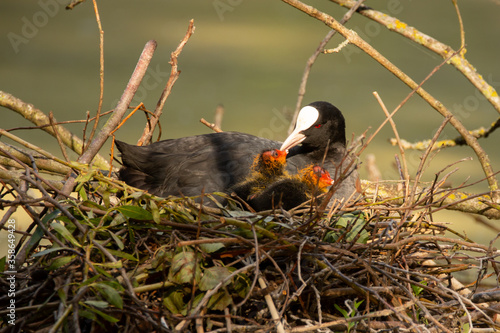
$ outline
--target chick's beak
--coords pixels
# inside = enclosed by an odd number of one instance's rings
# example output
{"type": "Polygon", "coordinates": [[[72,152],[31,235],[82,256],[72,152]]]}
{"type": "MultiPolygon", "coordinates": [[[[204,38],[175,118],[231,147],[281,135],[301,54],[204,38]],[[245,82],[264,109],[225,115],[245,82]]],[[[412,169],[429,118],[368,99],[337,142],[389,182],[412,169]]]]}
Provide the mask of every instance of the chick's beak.
{"type": "Polygon", "coordinates": [[[284,163],[286,161],[286,157],[288,152],[284,150],[277,150],[278,156],[277,160],[282,163],[284,163]]]}
{"type": "Polygon", "coordinates": [[[323,182],[329,186],[334,184],[334,181],[329,175],[325,174],[323,176],[322,174],[321,181],[323,182]]]}

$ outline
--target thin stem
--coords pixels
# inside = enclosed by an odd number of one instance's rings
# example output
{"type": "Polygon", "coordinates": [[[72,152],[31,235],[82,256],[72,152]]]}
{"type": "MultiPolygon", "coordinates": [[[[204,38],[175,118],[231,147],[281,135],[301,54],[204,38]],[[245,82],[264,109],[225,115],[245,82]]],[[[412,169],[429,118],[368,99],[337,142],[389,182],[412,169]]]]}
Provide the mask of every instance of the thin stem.
{"type": "MultiPolygon", "coordinates": [[[[105,124],[102,129],[93,140],[86,151],[78,158],[78,163],[89,164],[105,142],[112,132],[120,122],[127,109],[145,74],[157,45],[156,41],[152,40],[145,44],[145,46],[134,71],[126,87],[124,92],[115,109],[115,111],[105,124]]],[[[71,176],[67,181],[63,189],[63,193],[70,194],[75,184],[76,176],[71,176]]]]}
{"type": "Polygon", "coordinates": [[[93,138],[98,125],[102,108],[103,99],[104,79],[104,32],[102,28],[101,22],[96,0],[93,0],[93,4],[97,23],[99,31],[99,35],[100,39],[99,43],[100,63],[99,79],[100,81],[100,91],[98,107],[95,120],[91,133],[89,137],[89,143],[93,138]]]}
{"type": "Polygon", "coordinates": [[[171,57],[170,63],[172,67],[170,76],[159,100],[156,107],[154,114],[151,119],[149,124],[145,128],[142,135],[137,144],[137,145],[141,146],[150,142],[152,135],[161,115],[166,101],[171,92],[173,86],[180,74],[177,64],[177,59],[186,43],[194,32],[195,29],[194,24],[194,20],[191,20],[187,31],[184,37],[174,52],[172,52],[171,57]]]}
{"type": "MultiPolygon", "coordinates": [[[[299,88],[298,96],[295,109],[294,115],[289,128],[288,133],[292,132],[295,123],[300,109],[302,104],[303,98],[305,94],[308,78],[313,65],[318,57],[323,51],[327,44],[337,31],[335,30],[330,30],[320,43],[317,48],[307,61],[301,81],[299,88]]],[[[340,22],[344,24],[351,18],[354,13],[365,0],[358,0],[354,6],[346,13],[340,22]]]]}

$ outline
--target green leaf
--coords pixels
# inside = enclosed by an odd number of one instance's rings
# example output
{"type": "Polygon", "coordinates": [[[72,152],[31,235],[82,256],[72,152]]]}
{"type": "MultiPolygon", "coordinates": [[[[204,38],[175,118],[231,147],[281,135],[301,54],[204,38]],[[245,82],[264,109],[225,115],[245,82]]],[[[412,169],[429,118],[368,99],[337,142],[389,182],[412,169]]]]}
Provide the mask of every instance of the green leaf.
{"type": "Polygon", "coordinates": [[[52,271],[53,270],[55,270],[67,264],[72,261],[75,257],[75,255],[71,255],[73,256],[66,256],[55,259],[51,264],[48,269],[52,271]]]}
{"type": "Polygon", "coordinates": [[[357,308],[362,304],[364,300],[360,300],[360,301],[354,303],[354,305],[355,309],[359,309],[357,308]]]}
{"type": "Polygon", "coordinates": [[[100,277],[99,275],[95,275],[82,282],[79,286],[80,288],[84,286],[89,285],[95,282],[95,280],[96,280],[100,277]]]}
{"type": "MultiPolygon", "coordinates": [[[[350,229],[345,238],[346,240],[350,242],[357,238],[357,243],[366,243],[370,237],[370,233],[364,229],[366,222],[362,215],[345,214],[335,223],[335,227],[340,228],[345,228],[349,227],[350,229]]],[[[330,242],[332,243],[337,241],[343,233],[338,231],[329,231],[325,236],[324,241],[330,242]]]]}
{"type": "Polygon", "coordinates": [[[88,310],[86,310],[80,309],[78,315],[84,318],[86,318],[92,321],[96,321],[97,319],[96,314],[88,310]]]}
{"type": "Polygon", "coordinates": [[[343,318],[347,318],[346,319],[350,316],[348,316],[348,312],[340,307],[339,305],[335,304],[334,303],[334,307],[345,317],[343,318]]]}
{"type": "Polygon", "coordinates": [[[51,212],[50,213],[45,215],[41,220],[41,221],[44,225],[48,225],[48,221],[49,222],[54,219],[58,216],[59,216],[61,212],[59,210],[55,210],[51,212]]]}
{"type": "Polygon", "coordinates": [[[115,210],[117,210],[127,217],[130,218],[138,220],[153,220],[153,215],[148,211],[141,207],[136,206],[126,205],[127,206],[123,206],[115,207],[115,210]]]}
{"type": "Polygon", "coordinates": [[[102,194],[103,201],[105,205],[106,208],[109,208],[111,204],[110,199],[110,194],[112,194],[108,191],[106,190],[101,192],[102,194]]]}
{"type": "Polygon", "coordinates": [[[107,271],[101,267],[98,267],[100,266],[94,264],[94,268],[99,272],[99,274],[103,275],[109,278],[113,278],[113,276],[107,271]]]}
{"type": "Polygon", "coordinates": [[[152,200],[149,201],[149,206],[151,210],[152,216],[155,223],[160,223],[160,213],[158,207],[154,201],[152,200]]]}
{"type": "Polygon", "coordinates": [[[247,275],[243,274],[239,274],[235,277],[233,285],[232,286],[232,290],[239,296],[243,298],[247,295],[250,289],[252,282],[252,281],[247,275]]]}
{"type": "Polygon", "coordinates": [[[239,218],[239,217],[243,218],[248,217],[255,217],[255,213],[247,212],[249,211],[239,210],[228,210],[227,213],[232,217],[239,218]]]}
{"type": "Polygon", "coordinates": [[[204,243],[206,244],[201,244],[199,245],[202,250],[206,253],[213,253],[223,248],[225,248],[225,245],[222,243],[204,243]]]}
{"type": "Polygon", "coordinates": [[[108,302],[100,300],[85,300],[84,303],[91,306],[99,308],[108,308],[109,304],[108,302]]]}
{"type": "Polygon", "coordinates": [[[63,304],[66,306],[67,297],[67,293],[64,290],[64,288],[59,288],[57,291],[57,293],[63,304]]]}
{"type": "Polygon", "coordinates": [[[184,294],[179,291],[174,291],[170,293],[169,293],[167,297],[165,297],[163,301],[163,305],[173,314],[181,314],[185,316],[186,314],[186,306],[183,300],[184,294]]]}
{"type": "Polygon", "coordinates": [[[87,201],[88,199],[87,193],[85,188],[84,188],[82,183],[80,183],[79,185],[78,183],[76,190],[80,196],[82,200],[83,201],[87,201]]]}
{"type": "Polygon", "coordinates": [[[127,221],[126,217],[122,214],[115,214],[112,221],[110,222],[110,226],[112,227],[120,225],[126,222],[128,222],[127,221]]]}
{"type": "Polygon", "coordinates": [[[134,192],[127,196],[129,197],[137,200],[141,199],[144,195],[146,193],[140,191],[134,192]]]}
{"type": "Polygon", "coordinates": [[[123,307],[123,300],[118,291],[114,288],[106,284],[102,283],[97,283],[93,285],[104,298],[111,304],[120,309],[124,308],[123,307]]]}
{"type": "Polygon", "coordinates": [[[95,172],[93,171],[91,172],[85,173],[83,172],[78,175],[76,179],[76,182],[83,183],[88,182],[95,174],[95,172]]]}
{"type": "MultiPolygon", "coordinates": [[[[221,267],[215,266],[209,268],[205,270],[199,284],[199,289],[203,291],[210,290],[214,288],[223,280],[228,277],[232,273],[225,267],[221,267]]],[[[232,281],[228,280],[225,284],[226,286],[232,281]]]]}
{"type": "Polygon", "coordinates": [[[108,249],[107,248],[108,252],[109,252],[115,256],[124,258],[128,260],[134,261],[138,261],[139,260],[132,255],[131,254],[116,250],[108,249]]]}
{"type": "Polygon", "coordinates": [[[37,226],[31,237],[30,237],[26,246],[26,253],[31,253],[32,249],[33,249],[38,245],[40,241],[44,236],[45,234],[43,229],[38,225],[37,226]]]}
{"type": "MultiPolygon", "coordinates": [[[[422,292],[424,289],[425,288],[418,286],[420,285],[414,285],[412,284],[411,286],[414,294],[415,296],[419,296],[422,292]]],[[[418,284],[422,285],[427,286],[427,281],[422,281],[418,284]]]]}
{"type": "Polygon", "coordinates": [[[82,247],[63,224],[56,222],[54,222],[49,225],[53,228],[53,229],[65,239],[75,246],[82,248],[80,247],[82,247]]]}
{"type": "Polygon", "coordinates": [[[171,267],[169,272],[168,279],[172,282],[181,284],[186,283],[190,283],[194,279],[198,283],[200,278],[201,273],[200,264],[200,260],[196,260],[196,254],[191,251],[182,251],[174,256],[172,260],[171,267]]]}
{"type": "Polygon", "coordinates": [[[97,314],[101,317],[109,322],[114,323],[118,322],[120,320],[107,314],[94,308],[89,307],[89,310],[97,314]]]}
{"type": "Polygon", "coordinates": [[[99,263],[95,262],[92,264],[96,267],[100,266],[103,267],[110,268],[114,268],[119,269],[123,267],[123,263],[121,261],[117,261],[113,262],[110,261],[110,262],[99,263]]]}
{"type": "Polygon", "coordinates": [[[121,250],[125,249],[124,248],[124,245],[119,236],[118,236],[111,231],[109,230],[107,230],[108,232],[115,242],[120,249],[121,250]]]}
{"type": "Polygon", "coordinates": [[[66,247],[60,247],[56,244],[50,248],[36,253],[31,256],[34,257],[38,257],[46,255],[51,253],[54,252],[68,250],[73,250],[72,248],[66,247]]]}
{"type": "Polygon", "coordinates": [[[208,308],[214,310],[224,310],[224,308],[228,307],[232,302],[232,297],[225,290],[221,290],[221,291],[213,295],[210,299],[207,305],[208,308]]]}

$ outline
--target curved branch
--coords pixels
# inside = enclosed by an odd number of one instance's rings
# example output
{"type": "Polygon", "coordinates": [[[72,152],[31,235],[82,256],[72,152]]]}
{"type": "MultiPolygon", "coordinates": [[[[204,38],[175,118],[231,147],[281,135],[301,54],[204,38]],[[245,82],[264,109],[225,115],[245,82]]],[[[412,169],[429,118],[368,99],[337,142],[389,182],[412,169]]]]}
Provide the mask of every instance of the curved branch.
{"type": "MultiPolygon", "coordinates": [[[[13,160],[8,157],[2,157],[7,155],[2,152],[6,152],[14,156],[21,161],[26,164],[31,164],[32,162],[30,158],[29,153],[22,152],[19,148],[14,148],[4,143],[0,142],[0,165],[13,167],[18,168],[23,168],[20,164],[13,160]]],[[[54,160],[37,154],[32,156],[35,162],[37,168],[42,172],[51,172],[56,173],[61,175],[65,175],[72,170],[71,168],[54,160]]]]}
{"type": "MultiPolygon", "coordinates": [[[[31,104],[26,103],[10,94],[0,90],[0,105],[16,112],[34,124],[41,127],[42,130],[57,138],[48,116],[42,111],[38,109],[31,104]]],[[[53,127],[56,128],[63,143],[68,147],[78,154],[82,154],[83,143],[81,139],[62,126],[58,125],[53,127]]],[[[109,169],[109,164],[101,155],[97,155],[95,159],[95,165],[102,169],[109,169]]]]}
{"type": "MultiPolygon", "coordinates": [[[[450,123],[462,136],[466,142],[475,152],[486,176],[494,201],[500,201],[500,194],[497,192],[499,188],[498,183],[496,179],[488,156],[479,144],[477,140],[464,126],[441,102],[437,100],[421,87],[414,81],[364,40],[355,32],[342,25],[331,16],[316,9],[297,0],[281,0],[291,5],[339,32],[343,37],[366,53],[392,73],[412,89],[416,89],[417,93],[444,117],[450,117],[450,123]]],[[[452,62],[458,57],[454,56],[452,62]]]]}
{"type": "MultiPolygon", "coordinates": [[[[384,26],[390,30],[396,32],[409,39],[427,48],[445,59],[455,52],[450,46],[444,44],[430,36],[423,33],[411,26],[399,20],[384,13],[362,6],[358,12],[362,15],[384,26]]],[[[462,73],[485,97],[500,114],[500,98],[496,90],[490,84],[489,85],[464,56],[465,50],[451,58],[450,63],[462,73]]],[[[340,5],[349,8],[353,7],[357,2],[353,0],[330,0],[340,5]]]]}
{"type": "MultiPolygon", "coordinates": [[[[481,127],[475,130],[469,131],[473,136],[477,138],[485,138],[487,137],[498,128],[500,127],[500,117],[487,129],[481,127]]],[[[434,150],[446,147],[452,147],[456,146],[465,145],[466,143],[463,137],[460,136],[454,139],[436,141],[433,145],[432,150],[434,150]]],[[[400,139],[404,149],[424,150],[427,149],[432,142],[429,140],[420,141],[413,143],[411,143],[403,139],[400,139]]],[[[391,137],[390,142],[393,146],[397,144],[397,140],[391,137]]]]}
{"type": "Polygon", "coordinates": [[[188,29],[184,37],[174,52],[171,53],[171,58],[170,62],[171,66],[171,71],[170,76],[159,100],[156,107],[154,114],[150,120],[150,122],[145,128],[141,137],[138,141],[137,145],[141,146],[145,144],[149,144],[155,127],[159,121],[161,115],[166,101],[171,92],[173,86],[180,74],[180,72],[177,65],[178,63],[177,59],[186,43],[194,32],[195,28],[193,19],[191,19],[189,24],[188,29]]]}
{"type": "MultiPolygon", "coordinates": [[[[6,170],[0,169],[0,179],[3,180],[8,180],[12,181],[15,185],[20,185],[22,181],[21,177],[25,175],[25,173],[21,171],[6,170]]],[[[54,180],[46,180],[50,185],[50,186],[44,183],[40,183],[40,186],[49,191],[53,190],[53,188],[55,188],[59,190],[63,188],[64,183],[60,181],[54,180]]],[[[33,188],[35,187],[33,186],[29,186],[33,188]]]]}

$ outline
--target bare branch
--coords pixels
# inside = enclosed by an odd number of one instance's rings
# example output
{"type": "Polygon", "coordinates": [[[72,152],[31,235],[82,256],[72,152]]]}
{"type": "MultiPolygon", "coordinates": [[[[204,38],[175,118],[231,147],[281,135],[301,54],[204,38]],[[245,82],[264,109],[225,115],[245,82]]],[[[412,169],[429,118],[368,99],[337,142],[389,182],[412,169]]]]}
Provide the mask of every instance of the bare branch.
{"type": "Polygon", "coordinates": [[[100,39],[99,43],[100,61],[100,69],[99,73],[100,83],[100,92],[97,112],[96,113],[96,119],[93,126],[91,133],[89,137],[89,141],[92,140],[98,125],[101,113],[103,100],[104,78],[104,32],[101,24],[100,17],[96,1],[93,0],[94,12],[95,12],[96,20],[98,26],[100,39]]]}
{"type": "MultiPolygon", "coordinates": [[[[0,105],[10,109],[18,113],[26,119],[38,126],[43,126],[41,129],[55,137],[55,133],[50,124],[50,120],[48,116],[40,110],[36,108],[31,104],[26,103],[10,94],[2,91],[0,91],[0,105]]],[[[83,144],[82,140],[62,126],[57,126],[61,140],[68,147],[78,154],[82,154],[82,150],[83,144]]],[[[95,160],[95,165],[100,168],[105,169],[109,168],[108,162],[100,155],[96,155],[95,160]]]]}
{"type": "Polygon", "coordinates": [[[216,124],[208,122],[208,121],[201,117],[200,122],[205,125],[211,129],[215,132],[219,133],[223,131],[216,125],[216,124]]]}
{"type": "MultiPolygon", "coordinates": [[[[113,114],[104,125],[102,129],[90,144],[88,148],[78,159],[78,163],[89,164],[105,142],[112,132],[120,122],[127,109],[145,74],[157,45],[156,41],[150,40],[145,46],[134,71],[128,83],[122,96],[117,105],[113,114]]],[[[63,193],[70,194],[75,184],[75,177],[71,176],[67,181],[63,190],[63,193]]]]}
{"type": "Polygon", "coordinates": [[[137,144],[141,146],[150,142],[154,130],[158,122],[163,110],[164,105],[167,99],[171,92],[173,86],[180,74],[180,72],[177,67],[177,59],[186,43],[194,32],[195,29],[194,24],[194,20],[191,20],[186,34],[174,52],[172,52],[170,62],[171,66],[171,73],[168,81],[157,104],[154,114],[150,120],[150,122],[144,130],[142,135],[137,144]]]}
{"type": "MultiPolygon", "coordinates": [[[[444,44],[430,36],[423,33],[408,24],[386,14],[363,6],[358,12],[362,15],[367,17],[379,23],[392,31],[396,32],[413,41],[423,46],[439,55],[445,59],[451,54],[456,52],[449,46],[444,44]]],[[[465,50],[462,53],[453,57],[449,62],[456,68],[480,91],[500,114],[500,98],[496,90],[490,84],[489,85],[470,63],[463,57],[465,50]]],[[[351,8],[357,3],[353,0],[330,0],[344,7],[351,8]]]]}
{"type": "MultiPolygon", "coordinates": [[[[468,213],[479,214],[491,219],[500,219],[500,207],[494,203],[490,195],[484,194],[471,194],[457,191],[452,194],[449,190],[434,194],[434,202],[431,206],[468,213]]],[[[404,195],[399,182],[371,182],[366,180],[362,180],[363,189],[368,197],[376,195],[378,199],[375,201],[382,204],[387,203],[391,203],[395,205],[401,205],[404,201],[404,195]]],[[[415,194],[425,193],[425,188],[421,185],[415,188],[415,194]]]]}
{"type": "MultiPolygon", "coordinates": [[[[482,138],[486,138],[493,132],[500,127],[500,118],[498,118],[487,130],[483,127],[470,131],[471,135],[472,135],[478,139],[482,138]]],[[[432,145],[432,150],[448,147],[452,147],[462,145],[466,145],[464,138],[460,136],[454,139],[437,141],[432,145]]],[[[403,139],[401,141],[404,149],[425,150],[431,144],[431,140],[425,140],[411,143],[403,139]]],[[[389,142],[393,145],[398,144],[392,137],[389,142]]]]}
{"type": "MultiPolygon", "coordinates": [[[[65,175],[72,169],[64,164],[63,164],[49,158],[45,156],[41,156],[34,152],[29,153],[21,150],[21,149],[13,147],[5,143],[0,142],[0,154],[4,156],[3,151],[7,152],[15,157],[24,163],[29,164],[31,163],[30,155],[33,158],[38,168],[43,171],[53,172],[61,175],[65,175]]],[[[19,164],[10,158],[0,157],[0,165],[9,166],[17,168],[22,168],[19,164]]]]}
{"type": "Polygon", "coordinates": [[[221,129],[222,127],[222,121],[224,113],[224,107],[222,104],[218,104],[216,108],[214,118],[214,123],[217,128],[221,129]]]}

